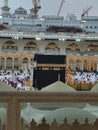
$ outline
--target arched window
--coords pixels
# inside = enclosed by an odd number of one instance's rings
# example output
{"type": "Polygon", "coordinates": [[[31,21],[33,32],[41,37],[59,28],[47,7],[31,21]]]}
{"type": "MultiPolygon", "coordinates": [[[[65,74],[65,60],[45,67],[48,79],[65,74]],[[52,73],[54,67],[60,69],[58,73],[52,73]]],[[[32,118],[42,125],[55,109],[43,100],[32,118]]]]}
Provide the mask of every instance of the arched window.
{"type": "Polygon", "coordinates": [[[74,43],[72,43],[67,46],[66,51],[76,51],[74,52],[80,51],[80,49],[78,45],[74,43]]]}
{"type": "Polygon", "coordinates": [[[55,54],[59,54],[60,49],[56,43],[52,42],[50,43],[46,46],[45,51],[47,53],[55,54]]]}
{"type": "Polygon", "coordinates": [[[38,51],[39,49],[38,45],[34,42],[32,41],[31,41],[27,43],[26,44],[24,47],[24,51],[38,51]]]}
{"type": "Polygon", "coordinates": [[[6,60],[6,67],[7,69],[11,69],[13,65],[13,59],[10,57],[9,56],[6,60]]]}
{"type": "Polygon", "coordinates": [[[25,57],[23,60],[23,63],[28,63],[29,62],[28,58],[25,57]]]}
{"type": "Polygon", "coordinates": [[[98,50],[98,45],[94,44],[91,44],[86,48],[86,52],[97,52],[98,50]]]}
{"type": "Polygon", "coordinates": [[[17,43],[12,42],[14,41],[9,40],[2,45],[2,50],[5,50],[14,51],[18,50],[18,48],[16,44],[17,43]]]}

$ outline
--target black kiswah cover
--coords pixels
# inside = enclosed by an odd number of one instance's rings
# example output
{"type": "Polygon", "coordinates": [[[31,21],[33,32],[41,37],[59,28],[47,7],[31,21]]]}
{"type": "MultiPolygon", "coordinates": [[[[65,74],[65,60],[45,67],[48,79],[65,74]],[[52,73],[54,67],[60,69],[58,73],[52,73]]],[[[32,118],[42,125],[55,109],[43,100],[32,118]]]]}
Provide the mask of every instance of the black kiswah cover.
{"type": "MultiPolygon", "coordinates": [[[[42,67],[39,66],[35,68],[34,67],[33,76],[33,84],[32,86],[40,90],[44,87],[48,85],[57,81],[58,79],[58,75],[60,75],[60,79],[59,80],[63,82],[65,82],[65,67],[59,67],[59,69],[55,69],[54,67],[47,67],[49,68],[45,67],[48,68],[44,70],[44,67],[40,66],[42,67]]],[[[64,55],[42,55],[36,54],[34,58],[34,62],[35,60],[37,64],[47,64],[45,65],[50,64],[54,64],[52,65],[59,64],[66,64],[66,56],[64,55]]]]}

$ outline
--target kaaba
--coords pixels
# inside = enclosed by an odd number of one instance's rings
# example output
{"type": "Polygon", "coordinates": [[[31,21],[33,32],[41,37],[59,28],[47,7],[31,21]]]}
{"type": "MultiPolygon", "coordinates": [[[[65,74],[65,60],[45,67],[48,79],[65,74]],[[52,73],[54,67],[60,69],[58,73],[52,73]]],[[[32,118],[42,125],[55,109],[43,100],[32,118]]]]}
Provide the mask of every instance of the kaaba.
{"type": "Polygon", "coordinates": [[[33,87],[39,89],[37,90],[41,90],[44,87],[59,80],[63,82],[65,82],[65,74],[66,66],[65,68],[66,60],[66,56],[64,55],[43,55],[35,54],[34,59],[35,63],[36,61],[36,66],[33,71],[33,87]]]}

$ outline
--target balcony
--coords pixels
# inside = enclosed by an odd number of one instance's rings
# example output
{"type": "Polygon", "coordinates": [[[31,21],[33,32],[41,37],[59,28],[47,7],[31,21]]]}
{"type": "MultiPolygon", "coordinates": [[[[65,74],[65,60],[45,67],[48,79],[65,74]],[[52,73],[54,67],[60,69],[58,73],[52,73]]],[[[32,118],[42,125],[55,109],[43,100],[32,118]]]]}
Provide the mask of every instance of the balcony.
{"type": "Polygon", "coordinates": [[[2,49],[2,52],[8,53],[9,52],[14,53],[18,52],[18,49],[7,48],[3,48],[5,49],[2,49]]]}
{"type": "Polygon", "coordinates": [[[52,39],[50,40],[60,40],[64,41],[62,40],[66,41],[66,39],[69,41],[75,40],[79,42],[84,41],[94,41],[94,42],[98,41],[98,34],[91,34],[93,33],[89,34],[77,33],[76,34],[70,33],[48,33],[44,32],[46,33],[34,32],[29,32],[23,31],[19,32],[21,31],[15,31],[8,30],[4,31],[0,31],[0,36],[1,38],[5,37],[15,39],[19,40],[17,39],[24,39],[22,38],[27,39],[25,38],[29,39],[27,38],[39,40],[43,39],[46,40],[52,39]]]}

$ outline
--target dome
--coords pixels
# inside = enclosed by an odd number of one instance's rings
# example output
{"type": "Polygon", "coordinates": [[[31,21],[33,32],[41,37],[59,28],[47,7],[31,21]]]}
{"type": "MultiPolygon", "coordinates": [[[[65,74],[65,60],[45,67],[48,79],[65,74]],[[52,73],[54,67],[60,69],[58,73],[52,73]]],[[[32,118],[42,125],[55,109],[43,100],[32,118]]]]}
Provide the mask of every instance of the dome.
{"type": "Polygon", "coordinates": [[[73,92],[77,91],[73,88],[60,81],[57,81],[47,86],[40,91],[44,91],[57,92],[73,92]]]}
{"type": "Polygon", "coordinates": [[[24,8],[20,7],[15,10],[15,14],[27,14],[27,12],[24,8]]]}

